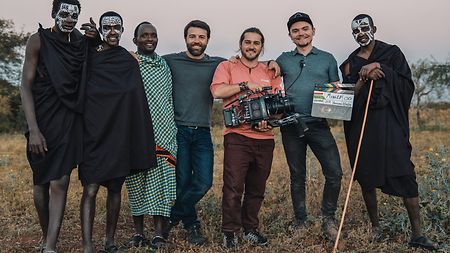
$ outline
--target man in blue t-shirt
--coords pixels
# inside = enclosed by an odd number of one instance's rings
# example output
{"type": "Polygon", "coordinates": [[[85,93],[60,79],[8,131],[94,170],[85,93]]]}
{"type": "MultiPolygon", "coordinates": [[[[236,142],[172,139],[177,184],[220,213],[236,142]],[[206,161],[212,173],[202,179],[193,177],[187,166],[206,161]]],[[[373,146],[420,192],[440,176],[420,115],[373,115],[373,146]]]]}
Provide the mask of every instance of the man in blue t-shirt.
{"type": "Polygon", "coordinates": [[[288,125],[281,128],[283,145],[290,171],[291,185],[291,194],[295,216],[294,227],[302,227],[306,224],[307,216],[305,195],[306,161],[306,151],[309,146],[321,164],[325,180],[322,205],[321,209],[323,217],[322,227],[327,238],[334,240],[337,234],[335,215],[340,188],[342,173],[339,154],[335,140],[325,119],[311,116],[311,111],[314,87],[318,84],[339,82],[338,70],[335,58],[329,53],[318,49],[311,44],[315,33],[315,29],[309,16],[305,13],[297,12],[289,18],[287,24],[290,38],[297,47],[292,51],[284,52],[277,58],[277,62],[280,66],[287,96],[293,102],[295,111],[301,115],[301,119],[309,128],[302,137],[295,125],[288,125]]]}
{"type": "Polygon", "coordinates": [[[213,178],[213,147],[210,130],[213,98],[209,89],[217,65],[225,59],[218,57],[209,57],[205,52],[210,36],[210,28],[204,21],[194,20],[187,24],[184,30],[184,35],[187,51],[163,56],[171,69],[173,81],[173,95],[175,119],[178,128],[177,139],[178,148],[176,169],[177,185],[177,197],[176,202],[172,209],[169,229],[182,221],[187,233],[187,241],[193,244],[200,245],[204,243],[205,239],[201,232],[200,223],[197,216],[195,206],[212,186],[213,178]]]}

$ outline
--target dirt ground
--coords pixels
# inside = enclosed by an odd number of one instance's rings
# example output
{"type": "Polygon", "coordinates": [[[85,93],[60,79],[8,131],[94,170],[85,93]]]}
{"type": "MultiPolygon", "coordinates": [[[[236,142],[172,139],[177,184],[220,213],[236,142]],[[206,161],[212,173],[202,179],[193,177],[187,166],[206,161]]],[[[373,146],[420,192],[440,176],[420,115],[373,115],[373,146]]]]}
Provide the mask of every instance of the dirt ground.
{"type": "MultiPolygon", "coordinates": [[[[281,142],[281,136],[277,130],[273,167],[267,185],[266,196],[260,214],[260,230],[269,237],[269,245],[264,247],[255,247],[242,243],[236,252],[331,252],[333,244],[323,238],[321,230],[320,207],[324,179],[317,161],[312,154],[308,151],[308,164],[307,204],[312,224],[306,229],[294,230],[291,225],[293,215],[289,187],[289,174],[281,142]]],[[[25,138],[21,135],[0,135],[0,252],[35,252],[39,244],[41,234],[32,197],[32,181],[31,172],[25,156],[25,138]]],[[[423,252],[406,246],[409,239],[409,226],[400,199],[380,194],[379,205],[383,229],[388,239],[380,243],[371,243],[369,239],[369,222],[357,182],[353,188],[344,228],[343,252],[423,252]]],[[[216,126],[213,130],[213,139],[215,150],[214,184],[212,188],[200,203],[197,208],[209,243],[200,247],[191,246],[184,241],[185,231],[180,227],[175,228],[169,243],[169,252],[225,252],[222,247],[221,216],[222,161],[223,157],[222,136],[222,128],[216,126]]],[[[450,110],[430,110],[426,112],[428,128],[418,131],[412,118],[411,142],[413,146],[412,159],[416,166],[416,171],[419,183],[430,174],[426,153],[435,151],[439,145],[450,145],[450,110]]],[[[76,170],[72,174],[64,220],[59,240],[59,252],[81,252],[81,237],[79,217],[79,206],[82,190],[76,170]]],[[[116,236],[117,243],[121,246],[121,252],[146,252],[145,249],[127,249],[127,244],[133,233],[132,219],[130,215],[126,190],[124,186],[121,213],[116,236]]],[[[332,128],[340,151],[344,175],[339,203],[338,217],[340,216],[346,194],[350,172],[342,128],[338,125],[332,128]]],[[[98,251],[103,246],[106,214],[105,207],[106,197],[105,190],[101,189],[98,195],[94,231],[94,239],[98,251]]],[[[444,225],[446,231],[439,233],[431,226],[425,228],[427,234],[433,239],[449,244],[449,221],[436,221],[444,225]]],[[[146,217],[146,231],[150,238],[152,234],[152,222],[150,217],[146,217]]]]}

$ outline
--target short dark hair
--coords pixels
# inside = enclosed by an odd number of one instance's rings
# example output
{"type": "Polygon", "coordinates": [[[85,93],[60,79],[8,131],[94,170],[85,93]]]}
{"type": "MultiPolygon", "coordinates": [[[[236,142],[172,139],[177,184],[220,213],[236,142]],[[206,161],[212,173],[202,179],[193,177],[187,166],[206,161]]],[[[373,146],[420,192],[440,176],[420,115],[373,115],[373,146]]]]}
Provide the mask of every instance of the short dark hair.
{"type": "Polygon", "coordinates": [[[122,27],[123,25],[123,20],[121,16],[121,15],[116,12],[112,11],[108,11],[104,13],[100,16],[99,21],[99,26],[101,30],[101,21],[103,17],[110,16],[115,16],[119,17],[122,23],[122,27]]]}
{"type": "Polygon", "coordinates": [[[356,16],[352,21],[362,19],[367,17],[369,21],[369,25],[373,27],[374,27],[374,23],[372,17],[367,14],[360,14],[356,16]]]}
{"type": "Polygon", "coordinates": [[[259,29],[255,27],[250,27],[243,31],[243,32],[240,37],[239,44],[240,46],[243,41],[245,37],[245,33],[256,33],[260,35],[261,37],[261,44],[264,45],[265,40],[264,36],[260,30],[261,29],[259,29]]]}
{"type": "Polygon", "coordinates": [[[81,5],[79,1],[80,0],[53,0],[52,7],[52,16],[55,12],[55,15],[60,7],[61,3],[64,3],[76,5],[78,6],[79,12],[81,12],[81,5]]]}
{"type": "Polygon", "coordinates": [[[141,25],[148,24],[148,25],[152,25],[151,23],[147,21],[144,21],[140,23],[135,27],[134,34],[134,38],[137,38],[138,36],[138,31],[141,25]]]}
{"type": "Polygon", "coordinates": [[[207,36],[208,40],[210,37],[210,33],[211,33],[209,25],[205,22],[200,20],[193,20],[186,25],[184,29],[184,38],[186,38],[187,37],[188,29],[192,27],[200,28],[207,31],[207,36]]]}

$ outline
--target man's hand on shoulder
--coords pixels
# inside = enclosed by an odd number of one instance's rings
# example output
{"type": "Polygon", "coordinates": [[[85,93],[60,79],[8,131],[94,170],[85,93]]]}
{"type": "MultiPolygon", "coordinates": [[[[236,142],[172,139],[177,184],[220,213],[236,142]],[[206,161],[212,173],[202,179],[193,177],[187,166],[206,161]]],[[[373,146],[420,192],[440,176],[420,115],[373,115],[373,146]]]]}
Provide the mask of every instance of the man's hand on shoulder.
{"type": "Polygon", "coordinates": [[[279,77],[281,73],[281,69],[279,65],[276,61],[272,60],[269,60],[267,64],[268,64],[268,68],[269,70],[273,70],[274,72],[274,78],[279,77]]]}
{"type": "Polygon", "coordinates": [[[141,63],[139,59],[138,54],[137,54],[134,52],[133,51],[129,51],[129,52],[133,57],[139,64],[141,63]]]}
{"type": "Polygon", "coordinates": [[[228,60],[229,62],[234,63],[238,63],[240,59],[240,56],[238,55],[234,55],[236,56],[231,56],[228,60]]]}

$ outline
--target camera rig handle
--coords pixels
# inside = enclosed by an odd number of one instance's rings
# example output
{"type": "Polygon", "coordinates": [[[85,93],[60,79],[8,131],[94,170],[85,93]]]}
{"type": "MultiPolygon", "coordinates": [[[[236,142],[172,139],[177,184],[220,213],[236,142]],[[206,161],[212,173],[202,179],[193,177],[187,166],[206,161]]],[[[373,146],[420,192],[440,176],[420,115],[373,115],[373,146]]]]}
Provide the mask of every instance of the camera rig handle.
{"type": "Polygon", "coordinates": [[[304,137],[304,133],[309,130],[308,126],[300,119],[300,115],[299,113],[295,113],[280,119],[272,120],[268,120],[268,124],[273,127],[279,127],[287,125],[294,124],[297,130],[299,137],[304,137]]]}
{"type": "Polygon", "coordinates": [[[240,96],[234,100],[225,105],[224,107],[227,107],[233,104],[237,101],[239,101],[239,103],[248,97],[252,94],[254,93],[251,91],[247,91],[245,94],[240,96]]]}
{"type": "Polygon", "coordinates": [[[268,124],[273,127],[279,127],[287,125],[292,124],[298,123],[298,119],[300,116],[300,114],[296,113],[293,114],[283,118],[279,119],[268,120],[268,124]]]}
{"type": "Polygon", "coordinates": [[[246,91],[246,93],[240,96],[234,100],[225,105],[224,107],[227,107],[233,104],[237,101],[239,101],[239,103],[241,103],[251,95],[254,94],[262,93],[266,94],[269,90],[272,90],[272,87],[268,86],[264,86],[260,91],[256,92],[254,92],[251,90],[246,91]]]}

